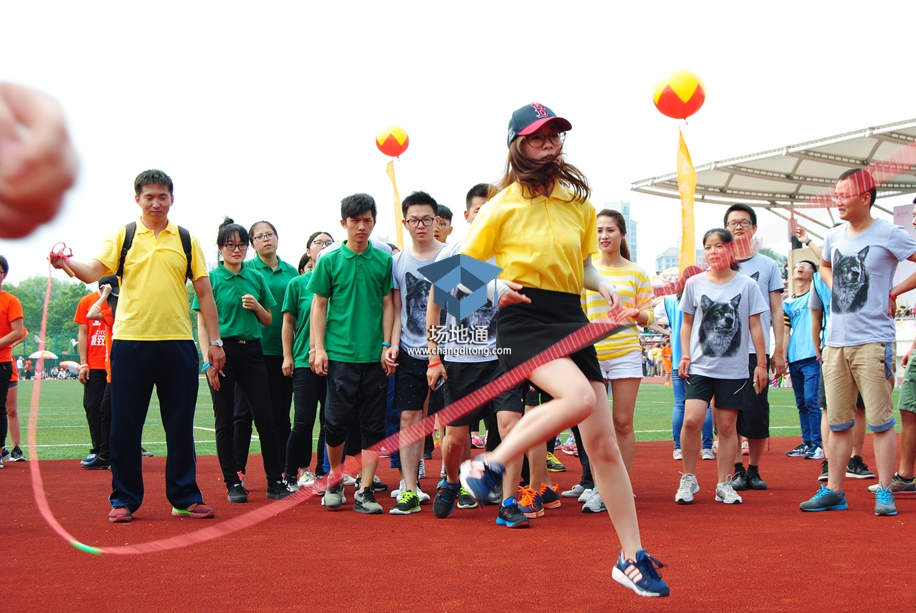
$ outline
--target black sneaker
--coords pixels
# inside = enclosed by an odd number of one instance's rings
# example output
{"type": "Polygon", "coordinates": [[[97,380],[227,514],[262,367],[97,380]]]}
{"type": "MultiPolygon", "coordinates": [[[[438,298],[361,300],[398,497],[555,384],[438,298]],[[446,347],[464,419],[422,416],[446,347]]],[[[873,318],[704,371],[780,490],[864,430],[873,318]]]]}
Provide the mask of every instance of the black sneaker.
{"type": "Polygon", "coordinates": [[[743,466],[739,469],[736,465],[731,482],[732,489],[736,491],[744,491],[748,489],[747,473],[743,466]]]}
{"type": "Polygon", "coordinates": [[[298,480],[296,476],[292,475],[287,475],[283,478],[288,488],[295,492],[299,490],[298,480]]]}
{"type": "Polygon", "coordinates": [[[10,462],[22,462],[27,461],[23,453],[19,446],[14,446],[10,454],[10,462]]]}
{"type": "Polygon", "coordinates": [[[377,475],[373,477],[372,490],[375,492],[383,492],[388,490],[389,486],[381,481],[377,475]]]}
{"type": "Polygon", "coordinates": [[[466,490],[462,487],[459,491],[458,501],[457,505],[459,509],[467,509],[476,508],[478,505],[476,501],[472,498],[466,490]]]}
{"type": "Polygon", "coordinates": [[[268,484],[266,497],[269,499],[273,499],[277,500],[282,499],[295,493],[296,490],[292,489],[284,480],[281,480],[268,484]]]}
{"type": "Polygon", "coordinates": [[[847,465],[846,474],[846,478],[865,479],[874,479],[875,475],[862,460],[861,456],[853,456],[849,461],[847,465]]]}
{"type": "Polygon", "coordinates": [[[828,466],[828,460],[824,459],[821,464],[822,471],[819,477],[818,476],[818,481],[823,482],[827,482],[829,477],[828,466]]]}
{"type": "Polygon", "coordinates": [[[5,447],[1,447],[3,448],[0,448],[0,461],[5,462],[9,462],[11,458],[11,454],[5,447]]]}
{"type": "Polygon", "coordinates": [[[102,456],[96,456],[96,458],[90,462],[83,464],[83,468],[88,469],[111,469],[111,464],[109,460],[101,457],[102,456]]]}
{"type": "Polygon", "coordinates": [[[234,484],[227,487],[227,497],[229,502],[234,503],[244,503],[248,502],[248,491],[240,484],[234,484]]]}
{"type": "Polygon", "coordinates": [[[754,490],[766,490],[767,486],[766,482],[762,480],[760,476],[759,471],[748,471],[746,477],[747,489],[754,490]]]}
{"type": "Polygon", "coordinates": [[[498,516],[496,520],[496,525],[504,525],[510,528],[530,528],[530,521],[519,509],[517,505],[517,500],[513,497],[505,500],[499,505],[498,516]]]}
{"type": "Polygon", "coordinates": [[[450,484],[443,480],[438,483],[438,490],[433,503],[433,513],[438,518],[444,518],[450,515],[456,505],[456,500],[459,494],[460,488],[460,484],[450,484]]]}

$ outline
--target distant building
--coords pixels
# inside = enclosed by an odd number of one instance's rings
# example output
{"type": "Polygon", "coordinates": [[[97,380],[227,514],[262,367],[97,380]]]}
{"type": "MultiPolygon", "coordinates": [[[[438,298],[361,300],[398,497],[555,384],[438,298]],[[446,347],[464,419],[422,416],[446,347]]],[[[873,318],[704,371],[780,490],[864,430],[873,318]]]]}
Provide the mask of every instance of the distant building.
{"type": "Polygon", "coordinates": [[[626,228],[626,238],[630,251],[630,260],[634,262],[638,261],[638,222],[630,218],[630,202],[618,201],[616,202],[605,203],[605,207],[620,212],[624,217],[626,228]]]}
{"type": "MultiPolygon", "coordinates": [[[[679,247],[671,247],[656,257],[655,268],[656,272],[661,272],[670,268],[678,266],[679,247]]],[[[695,262],[698,264],[704,261],[703,249],[695,249],[695,262]]]]}

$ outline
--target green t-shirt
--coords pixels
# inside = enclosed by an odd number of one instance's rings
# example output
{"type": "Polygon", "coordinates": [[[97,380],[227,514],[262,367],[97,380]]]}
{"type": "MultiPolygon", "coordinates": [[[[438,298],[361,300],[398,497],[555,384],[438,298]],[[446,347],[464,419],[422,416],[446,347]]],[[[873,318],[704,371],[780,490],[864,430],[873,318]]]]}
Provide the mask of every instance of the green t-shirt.
{"type": "MultiPolygon", "coordinates": [[[[262,276],[253,270],[243,267],[237,275],[228,271],[221,262],[211,271],[209,277],[219,317],[219,335],[224,338],[237,338],[247,340],[261,339],[264,328],[257,319],[255,312],[244,308],[242,304],[242,295],[251,294],[264,308],[269,309],[276,304],[262,276]]],[[[192,306],[192,310],[200,310],[200,302],[195,294],[192,306]]]]}
{"type": "Polygon", "coordinates": [[[297,269],[290,264],[283,261],[278,256],[278,265],[275,270],[260,260],[259,255],[252,259],[245,261],[244,266],[260,273],[266,282],[275,302],[274,306],[270,308],[272,315],[272,321],[270,326],[262,329],[262,348],[264,355],[282,356],[282,317],[281,306],[283,305],[287,284],[299,276],[297,269]]]}
{"type": "Polygon", "coordinates": [[[294,333],[292,352],[295,368],[309,368],[309,357],[310,311],[314,293],[307,288],[313,273],[310,269],[304,274],[293,279],[288,285],[282,309],[282,313],[289,313],[296,318],[296,325],[294,333]]]}
{"type": "Polygon", "coordinates": [[[325,347],[330,360],[351,363],[370,363],[380,361],[383,338],[382,320],[383,298],[393,290],[392,271],[392,256],[371,245],[362,253],[358,255],[348,248],[345,240],[339,248],[320,257],[307,289],[328,299],[325,347]]]}

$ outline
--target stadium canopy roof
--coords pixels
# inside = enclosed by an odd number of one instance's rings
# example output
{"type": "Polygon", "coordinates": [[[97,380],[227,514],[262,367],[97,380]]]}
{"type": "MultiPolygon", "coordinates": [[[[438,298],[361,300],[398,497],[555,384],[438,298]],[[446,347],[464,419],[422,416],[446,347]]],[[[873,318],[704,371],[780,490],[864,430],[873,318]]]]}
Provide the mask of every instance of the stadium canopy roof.
{"type": "MultiPolygon", "coordinates": [[[[695,201],[730,205],[738,201],[767,209],[784,219],[793,214],[806,218],[826,228],[833,223],[811,217],[799,209],[810,208],[825,209],[837,178],[849,168],[865,168],[881,162],[907,146],[907,154],[916,150],[916,119],[874,127],[798,144],[696,166],[697,180],[695,201]]],[[[892,215],[891,211],[880,205],[880,198],[916,192],[916,165],[914,155],[905,155],[906,164],[893,163],[891,172],[883,172],[883,181],[879,184],[877,208],[892,215]]],[[[631,183],[631,189],[637,192],[679,199],[676,172],[631,183]]]]}

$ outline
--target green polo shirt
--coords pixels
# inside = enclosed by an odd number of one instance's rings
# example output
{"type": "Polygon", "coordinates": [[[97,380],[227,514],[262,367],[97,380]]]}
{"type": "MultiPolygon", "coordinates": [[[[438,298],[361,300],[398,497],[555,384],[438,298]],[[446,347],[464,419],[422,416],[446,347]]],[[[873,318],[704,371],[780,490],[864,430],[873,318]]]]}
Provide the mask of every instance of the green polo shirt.
{"type": "Polygon", "coordinates": [[[292,352],[295,368],[309,368],[310,309],[315,294],[307,289],[313,273],[310,269],[304,274],[293,279],[288,285],[282,307],[282,313],[289,313],[296,318],[296,325],[294,333],[292,352]]]}
{"type": "MultiPolygon", "coordinates": [[[[264,308],[269,309],[275,305],[275,301],[262,276],[254,270],[243,267],[237,275],[228,271],[220,261],[216,268],[210,271],[210,281],[219,317],[220,336],[224,338],[237,338],[245,340],[261,339],[264,328],[257,319],[255,312],[244,308],[242,304],[242,295],[251,294],[264,308]]],[[[199,301],[195,294],[192,306],[192,310],[200,310],[199,301]]]]}
{"type": "Polygon", "coordinates": [[[372,363],[380,360],[383,340],[382,318],[383,300],[393,289],[392,272],[392,256],[370,245],[363,253],[357,254],[348,248],[345,240],[339,248],[320,257],[307,289],[328,299],[325,347],[330,360],[351,363],[372,363]]]}
{"type": "Polygon", "coordinates": [[[256,270],[265,280],[268,288],[274,299],[275,305],[270,308],[272,315],[272,322],[269,327],[263,328],[262,341],[262,348],[264,355],[282,356],[282,315],[281,306],[283,306],[286,289],[289,282],[299,276],[297,269],[290,264],[283,261],[278,256],[278,265],[275,270],[260,260],[259,255],[252,259],[244,262],[244,267],[256,270]]]}

